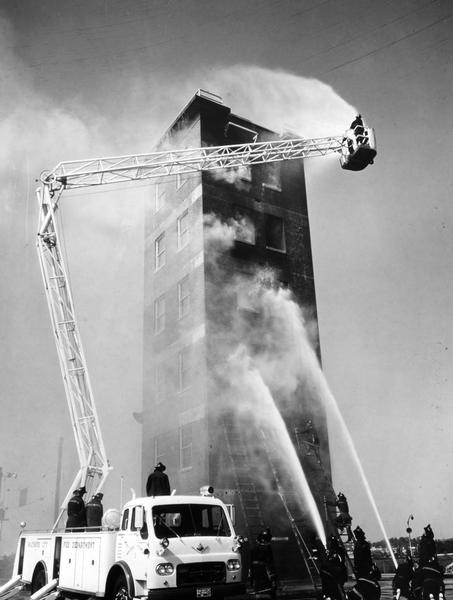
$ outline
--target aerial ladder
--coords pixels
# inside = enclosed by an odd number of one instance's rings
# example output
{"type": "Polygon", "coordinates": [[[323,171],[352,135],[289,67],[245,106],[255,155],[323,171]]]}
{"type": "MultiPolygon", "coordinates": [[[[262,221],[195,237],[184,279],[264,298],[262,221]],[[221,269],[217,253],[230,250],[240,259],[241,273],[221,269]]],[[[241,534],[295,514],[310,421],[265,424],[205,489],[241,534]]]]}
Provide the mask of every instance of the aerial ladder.
{"type": "Polygon", "coordinates": [[[52,170],[41,175],[37,196],[39,207],[39,221],[37,239],[37,248],[60,366],[80,465],[69,490],[61,505],[54,529],[58,526],[73,490],[83,485],[91,495],[101,490],[111,469],[103,442],[91,384],[76,318],[68,274],[62,250],[62,241],[56,216],[64,190],[151,179],[171,176],[262,164],[271,162],[302,159],[339,153],[341,168],[357,171],[372,163],[376,153],[374,130],[364,125],[358,136],[351,128],[342,135],[315,139],[283,138],[271,141],[176,150],[164,150],[153,153],[61,162],[52,170]]]}

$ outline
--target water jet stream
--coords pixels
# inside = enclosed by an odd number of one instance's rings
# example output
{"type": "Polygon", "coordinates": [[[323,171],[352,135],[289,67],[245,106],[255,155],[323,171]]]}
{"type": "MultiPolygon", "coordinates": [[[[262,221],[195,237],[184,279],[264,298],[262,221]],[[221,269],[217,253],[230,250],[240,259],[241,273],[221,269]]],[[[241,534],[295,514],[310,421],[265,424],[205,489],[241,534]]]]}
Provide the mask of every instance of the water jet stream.
{"type": "Polygon", "coordinates": [[[315,353],[306,341],[303,355],[308,358],[311,374],[315,379],[314,383],[319,392],[328,412],[335,417],[339,424],[343,435],[346,440],[348,447],[361,478],[368,498],[384,538],[395,568],[398,566],[396,559],[387,534],[366,476],[349,430],[340,411],[336,400],[331,391],[320,366],[315,353]]]}
{"type": "Polygon", "coordinates": [[[242,393],[255,399],[258,406],[253,412],[253,416],[260,426],[274,434],[273,441],[277,442],[279,455],[283,456],[292,476],[293,481],[299,491],[300,503],[304,498],[306,505],[300,504],[304,511],[307,507],[318,536],[324,545],[326,545],[326,536],[319,511],[309,486],[304,472],[284,421],[269,389],[258,370],[247,365],[244,369],[244,362],[239,362],[245,358],[237,356],[233,357],[238,360],[238,366],[242,372],[241,383],[242,393]]]}

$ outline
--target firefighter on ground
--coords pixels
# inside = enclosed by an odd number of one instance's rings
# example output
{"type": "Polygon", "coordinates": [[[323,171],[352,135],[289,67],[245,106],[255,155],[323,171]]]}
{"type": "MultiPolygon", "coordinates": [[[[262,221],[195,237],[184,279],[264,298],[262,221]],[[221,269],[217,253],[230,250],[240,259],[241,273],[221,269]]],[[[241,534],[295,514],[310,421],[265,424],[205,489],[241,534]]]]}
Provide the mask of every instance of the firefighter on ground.
{"type": "Polygon", "coordinates": [[[437,600],[440,594],[445,595],[445,587],[443,578],[445,570],[443,566],[438,562],[437,555],[437,551],[434,537],[434,533],[429,523],[424,529],[424,533],[421,537],[419,545],[419,567],[418,580],[419,584],[418,595],[423,600],[429,600],[431,597],[437,600]]]}
{"type": "Polygon", "coordinates": [[[154,467],[154,472],[149,475],[146,486],[146,492],[147,496],[170,495],[170,486],[168,477],[164,471],[166,470],[166,466],[160,462],[154,467]]]}
{"type": "Polygon", "coordinates": [[[354,531],[354,536],[355,540],[354,547],[354,569],[357,580],[356,584],[348,593],[348,600],[379,600],[381,593],[380,586],[378,582],[382,576],[377,566],[373,563],[370,544],[366,539],[364,531],[358,526],[354,531]]]}
{"type": "Polygon", "coordinates": [[[399,564],[396,570],[395,575],[392,581],[392,590],[395,598],[403,597],[407,599],[410,597],[411,591],[411,587],[414,575],[414,563],[411,555],[407,554],[405,561],[403,563],[399,564]]]}
{"type": "Polygon", "coordinates": [[[87,527],[92,528],[96,528],[100,529],[102,524],[103,510],[102,500],[103,496],[102,492],[97,492],[86,505],[86,517],[87,527]]]}
{"type": "Polygon", "coordinates": [[[344,584],[347,582],[348,574],[346,563],[346,552],[335,536],[329,536],[327,552],[322,558],[320,565],[320,575],[322,587],[322,592],[323,598],[333,600],[345,600],[344,584]]]}
{"type": "Polygon", "coordinates": [[[419,544],[419,565],[422,567],[434,557],[438,556],[437,555],[436,547],[434,537],[434,533],[429,523],[424,529],[424,534],[421,536],[419,544]]]}
{"type": "Polygon", "coordinates": [[[267,528],[258,534],[255,547],[251,550],[251,563],[250,576],[251,584],[255,592],[263,591],[270,591],[271,596],[275,598],[277,587],[277,581],[273,553],[271,545],[272,535],[270,528],[267,528]],[[264,583],[264,590],[261,587],[260,583],[264,583]]]}
{"type": "Polygon", "coordinates": [[[73,495],[68,502],[67,511],[67,515],[66,530],[70,530],[78,528],[82,528],[86,527],[86,511],[83,496],[86,492],[85,485],[73,491],[73,495]]]}

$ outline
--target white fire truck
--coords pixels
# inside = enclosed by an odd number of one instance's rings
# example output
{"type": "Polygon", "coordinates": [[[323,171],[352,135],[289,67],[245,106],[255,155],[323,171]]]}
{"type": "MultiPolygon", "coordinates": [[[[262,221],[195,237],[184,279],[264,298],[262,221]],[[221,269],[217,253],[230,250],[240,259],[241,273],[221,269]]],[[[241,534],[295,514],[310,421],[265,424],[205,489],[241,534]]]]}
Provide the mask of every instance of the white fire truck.
{"type": "Polygon", "coordinates": [[[33,599],[40,598],[56,589],[65,597],[98,596],[121,600],[128,598],[172,598],[180,595],[202,598],[221,597],[245,592],[242,575],[241,538],[235,535],[233,524],[224,504],[212,495],[194,496],[163,496],[135,498],[125,504],[119,522],[108,525],[105,520],[103,528],[83,528],[79,530],[23,533],[20,538],[14,566],[14,573],[20,576],[22,583],[29,584],[33,599]]]}
{"type": "Polygon", "coordinates": [[[38,600],[52,594],[70,598],[104,597],[110,600],[126,600],[145,597],[158,600],[165,597],[219,598],[245,592],[241,537],[235,534],[233,522],[226,506],[212,495],[212,487],[199,496],[165,496],[134,498],[125,504],[120,514],[107,510],[101,527],[65,530],[62,521],[72,490],[85,485],[90,495],[101,490],[111,469],[105,451],[75,314],[70,286],[62,251],[56,214],[62,193],[68,189],[155,178],[165,176],[236,167],[339,153],[342,168],[357,171],[372,163],[376,153],[374,130],[362,124],[358,133],[350,129],[340,136],[315,139],[279,139],[272,141],[156,152],[148,154],[59,163],[54,170],[41,176],[41,185],[37,191],[39,206],[38,253],[62,375],[80,463],[80,467],[61,506],[59,515],[51,530],[44,532],[21,531],[12,579],[0,588],[0,600],[6,600],[25,585],[30,587],[33,600],[38,600]]]}

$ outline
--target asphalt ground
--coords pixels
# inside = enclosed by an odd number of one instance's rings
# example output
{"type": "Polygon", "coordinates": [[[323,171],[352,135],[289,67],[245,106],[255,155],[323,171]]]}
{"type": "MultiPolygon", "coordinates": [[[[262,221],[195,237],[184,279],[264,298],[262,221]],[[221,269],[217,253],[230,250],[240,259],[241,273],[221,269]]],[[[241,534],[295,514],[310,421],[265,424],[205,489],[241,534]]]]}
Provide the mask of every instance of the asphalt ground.
{"type": "MultiPolygon", "coordinates": [[[[297,600],[317,600],[318,596],[313,588],[309,583],[305,584],[294,581],[282,581],[279,587],[277,598],[297,600]]],[[[381,600],[392,600],[393,597],[391,584],[393,576],[392,574],[384,574],[380,582],[381,592],[381,600]]],[[[256,593],[250,592],[244,596],[234,597],[238,600],[270,600],[269,593],[256,593]]],[[[453,578],[445,578],[446,594],[446,600],[453,600],[453,578]]],[[[13,599],[20,600],[28,600],[31,594],[25,590],[15,595],[13,599]]],[[[345,587],[346,590],[354,585],[352,579],[345,587]]]]}

